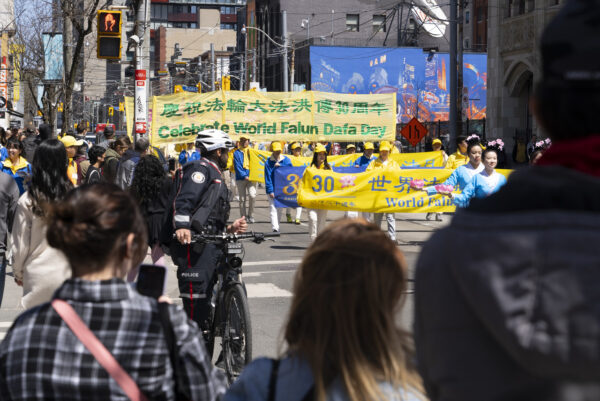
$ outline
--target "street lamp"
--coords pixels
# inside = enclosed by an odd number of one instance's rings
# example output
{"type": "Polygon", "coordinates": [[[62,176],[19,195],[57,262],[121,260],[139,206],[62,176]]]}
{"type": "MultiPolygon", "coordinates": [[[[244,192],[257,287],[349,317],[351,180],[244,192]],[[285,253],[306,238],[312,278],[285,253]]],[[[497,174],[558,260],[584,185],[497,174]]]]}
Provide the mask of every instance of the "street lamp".
{"type": "MultiPolygon", "coordinates": [[[[276,46],[283,49],[283,63],[284,91],[287,92],[289,87],[288,76],[288,72],[287,53],[288,49],[292,49],[292,60],[294,57],[294,47],[287,44],[287,24],[286,11],[283,11],[283,26],[284,44],[279,43],[272,38],[263,30],[259,28],[255,27],[248,27],[243,25],[241,32],[245,37],[245,58],[247,61],[248,38],[246,34],[248,29],[256,30],[264,35],[270,41],[276,46]]],[[[255,70],[252,75],[255,76],[255,70]]],[[[293,75],[292,80],[293,82],[293,75]]]]}

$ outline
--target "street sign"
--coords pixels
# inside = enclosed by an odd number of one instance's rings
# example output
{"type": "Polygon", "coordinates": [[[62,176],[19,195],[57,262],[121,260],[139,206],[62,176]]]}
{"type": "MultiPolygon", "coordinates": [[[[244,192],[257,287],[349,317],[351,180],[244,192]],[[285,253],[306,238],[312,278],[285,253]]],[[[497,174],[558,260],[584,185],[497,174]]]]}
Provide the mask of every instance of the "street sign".
{"type": "Polygon", "coordinates": [[[147,116],[146,103],[147,99],[146,88],[146,70],[135,70],[135,117],[135,132],[138,134],[145,134],[147,131],[147,116]]]}
{"type": "Polygon", "coordinates": [[[424,138],[428,131],[427,128],[423,125],[415,118],[412,118],[407,125],[402,128],[401,132],[402,136],[406,138],[412,146],[415,146],[424,138]]]}

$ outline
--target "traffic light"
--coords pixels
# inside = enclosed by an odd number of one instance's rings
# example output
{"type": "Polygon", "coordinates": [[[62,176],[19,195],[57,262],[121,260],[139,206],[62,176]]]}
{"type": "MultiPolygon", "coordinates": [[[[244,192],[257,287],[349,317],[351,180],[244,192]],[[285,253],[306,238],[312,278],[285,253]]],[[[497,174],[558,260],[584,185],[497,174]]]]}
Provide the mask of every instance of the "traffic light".
{"type": "Polygon", "coordinates": [[[121,11],[115,10],[98,10],[97,15],[97,58],[102,59],[111,59],[115,60],[121,58],[121,35],[122,15],[121,11]]]}
{"type": "Polygon", "coordinates": [[[221,88],[224,90],[230,90],[230,76],[223,76],[222,79],[221,88]]]}

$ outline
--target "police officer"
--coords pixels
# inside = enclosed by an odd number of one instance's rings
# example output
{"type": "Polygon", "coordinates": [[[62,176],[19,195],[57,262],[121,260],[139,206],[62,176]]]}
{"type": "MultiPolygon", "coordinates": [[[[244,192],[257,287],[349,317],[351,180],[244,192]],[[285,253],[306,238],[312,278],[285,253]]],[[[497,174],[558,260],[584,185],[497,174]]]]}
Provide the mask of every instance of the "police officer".
{"type": "Polygon", "coordinates": [[[171,245],[172,259],[178,268],[177,272],[180,294],[185,309],[192,320],[196,321],[203,332],[210,330],[210,316],[211,312],[210,299],[215,281],[215,271],[223,252],[214,244],[191,243],[191,231],[212,234],[219,234],[224,232],[237,233],[246,231],[247,225],[244,216],[227,226],[230,208],[228,190],[221,173],[227,166],[229,148],[233,148],[234,143],[224,131],[210,129],[198,133],[195,146],[201,150],[202,159],[186,163],[183,167],[177,194],[174,198],[174,210],[173,217],[177,241],[172,241],[171,245]]]}

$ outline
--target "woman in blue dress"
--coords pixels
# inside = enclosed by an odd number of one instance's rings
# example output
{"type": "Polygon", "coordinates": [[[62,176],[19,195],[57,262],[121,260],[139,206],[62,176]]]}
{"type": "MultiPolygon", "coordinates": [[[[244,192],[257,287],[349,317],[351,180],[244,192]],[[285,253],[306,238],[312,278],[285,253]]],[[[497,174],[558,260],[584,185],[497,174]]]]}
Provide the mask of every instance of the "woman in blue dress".
{"type": "Polygon", "coordinates": [[[473,177],[471,181],[464,189],[461,194],[450,194],[454,204],[460,207],[467,207],[472,198],[484,198],[498,191],[506,182],[506,178],[501,174],[495,171],[498,161],[498,155],[499,149],[493,145],[489,145],[483,152],[483,163],[484,169],[473,177]]]}
{"type": "MultiPolygon", "coordinates": [[[[483,170],[483,166],[481,162],[482,147],[478,135],[472,135],[467,138],[467,154],[469,158],[469,162],[456,168],[447,180],[442,185],[451,185],[458,188],[462,191],[471,181],[474,176],[483,170]]],[[[428,221],[434,214],[437,221],[441,221],[442,219],[440,213],[427,213],[426,218],[428,221]]],[[[429,196],[435,195],[437,191],[433,185],[425,189],[425,190],[429,196]]]]}

